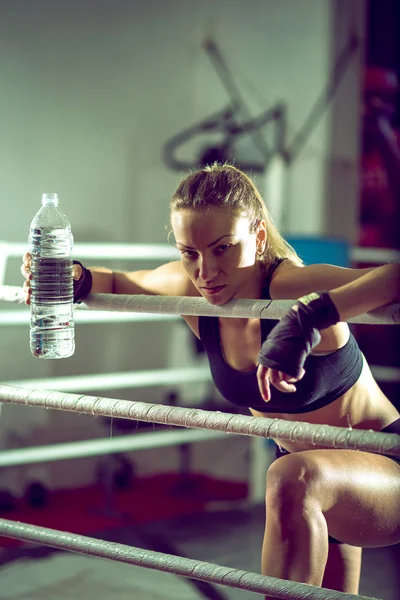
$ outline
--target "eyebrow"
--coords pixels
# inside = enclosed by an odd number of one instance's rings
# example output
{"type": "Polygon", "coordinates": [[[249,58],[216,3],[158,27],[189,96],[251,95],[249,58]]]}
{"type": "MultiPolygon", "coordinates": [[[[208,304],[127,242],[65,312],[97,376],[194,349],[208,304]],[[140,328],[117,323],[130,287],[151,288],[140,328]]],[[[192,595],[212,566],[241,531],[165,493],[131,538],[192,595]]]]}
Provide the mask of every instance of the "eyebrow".
{"type": "MultiPolygon", "coordinates": [[[[225,234],[216,240],[211,243],[207,245],[207,248],[210,248],[215,245],[224,238],[227,237],[234,237],[234,234],[225,234]]],[[[178,244],[183,247],[192,250],[196,250],[195,248],[188,246],[177,241],[176,240],[176,244],[178,244]]]]}

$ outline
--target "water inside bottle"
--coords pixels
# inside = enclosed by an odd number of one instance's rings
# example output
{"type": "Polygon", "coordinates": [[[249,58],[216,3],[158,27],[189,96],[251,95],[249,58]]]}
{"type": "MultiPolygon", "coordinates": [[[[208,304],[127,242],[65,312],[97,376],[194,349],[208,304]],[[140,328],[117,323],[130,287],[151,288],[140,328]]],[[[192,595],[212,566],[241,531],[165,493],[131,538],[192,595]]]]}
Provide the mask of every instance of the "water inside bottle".
{"type": "Polygon", "coordinates": [[[30,249],[32,256],[46,258],[44,257],[54,258],[69,257],[73,242],[70,228],[58,228],[47,226],[36,227],[36,226],[31,228],[29,237],[30,249]]]}
{"type": "Polygon", "coordinates": [[[33,257],[31,261],[31,271],[32,275],[31,284],[31,303],[54,303],[73,302],[73,297],[72,260],[68,258],[35,258],[33,257]]]}
{"type": "Polygon", "coordinates": [[[71,236],[70,229],[33,228],[30,237],[32,259],[31,264],[31,321],[30,338],[31,352],[36,357],[53,359],[70,357],[74,352],[73,287],[72,269],[73,263],[69,257],[71,236]]]}

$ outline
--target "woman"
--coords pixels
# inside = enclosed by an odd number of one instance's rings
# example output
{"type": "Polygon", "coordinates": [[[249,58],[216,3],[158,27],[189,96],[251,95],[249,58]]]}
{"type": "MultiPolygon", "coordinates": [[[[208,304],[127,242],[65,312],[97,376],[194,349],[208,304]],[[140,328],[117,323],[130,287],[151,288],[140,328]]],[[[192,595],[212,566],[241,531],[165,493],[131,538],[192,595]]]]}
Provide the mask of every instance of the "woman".
{"type": "MultiPolygon", "coordinates": [[[[277,321],[188,316],[184,318],[196,336],[201,339],[208,355],[215,384],[227,400],[248,407],[253,415],[381,431],[399,420],[399,413],[378,387],[346,324],[340,321],[399,299],[398,281],[399,265],[387,265],[374,269],[353,270],[326,265],[305,266],[275,228],[257,189],[247,176],[232,166],[215,164],[190,174],[181,183],[171,200],[171,227],[181,259],[151,271],[119,272],[96,268],[89,270],[76,263],[74,269],[77,301],[88,293],[151,294],[174,296],[203,296],[210,304],[221,305],[234,298],[296,299],[317,290],[331,290],[330,294],[296,303],[294,321],[302,313],[301,327],[308,320],[308,329],[303,339],[303,330],[293,331],[293,313],[281,320],[277,340],[271,331],[277,321]],[[328,319],[318,319],[321,301],[328,319]],[[257,369],[259,353],[261,365],[257,369]]],[[[324,449],[309,444],[276,440],[289,453],[272,463],[267,475],[266,524],[262,558],[263,574],[353,593],[358,591],[362,547],[378,547],[400,542],[400,465],[386,456],[348,450],[324,449]]],[[[30,296],[29,255],[25,255],[22,271],[27,280],[24,285],[27,304],[30,296]]]]}

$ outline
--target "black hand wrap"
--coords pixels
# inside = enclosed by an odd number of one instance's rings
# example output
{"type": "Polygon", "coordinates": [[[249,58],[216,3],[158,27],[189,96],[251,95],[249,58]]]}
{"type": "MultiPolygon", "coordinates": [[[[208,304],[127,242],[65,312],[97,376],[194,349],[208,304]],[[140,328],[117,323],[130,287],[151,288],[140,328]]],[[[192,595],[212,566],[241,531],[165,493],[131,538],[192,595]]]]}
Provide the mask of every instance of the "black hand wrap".
{"type": "Polygon", "coordinates": [[[81,266],[82,270],[82,273],[79,279],[73,281],[74,291],[74,303],[78,303],[85,297],[90,293],[92,285],[92,276],[91,271],[86,268],[78,261],[74,260],[72,264],[77,264],[81,266]]]}
{"type": "Polygon", "coordinates": [[[296,378],[300,377],[305,361],[310,352],[321,340],[319,330],[327,328],[340,321],[340,317],[336,307],[330,297],[328,293],[317,294],[313,293],[299,299],[273,329],[261,348],[258,358],[259,363],[266,367],[281,371],[296,378]]]}

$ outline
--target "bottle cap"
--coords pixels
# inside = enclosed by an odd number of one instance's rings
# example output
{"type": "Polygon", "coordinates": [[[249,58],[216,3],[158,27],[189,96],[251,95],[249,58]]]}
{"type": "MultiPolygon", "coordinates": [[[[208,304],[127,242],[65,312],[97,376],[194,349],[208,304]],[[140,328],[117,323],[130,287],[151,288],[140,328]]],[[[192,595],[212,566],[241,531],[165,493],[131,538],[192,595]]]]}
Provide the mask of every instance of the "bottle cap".
{"type": "Polygon", "coordinates": [[[47,206],[51,205],[56,206],[58,205],[58,197],[57,193],[43,193],[42,196],[41,201],[43,206],[47,206]]]}

